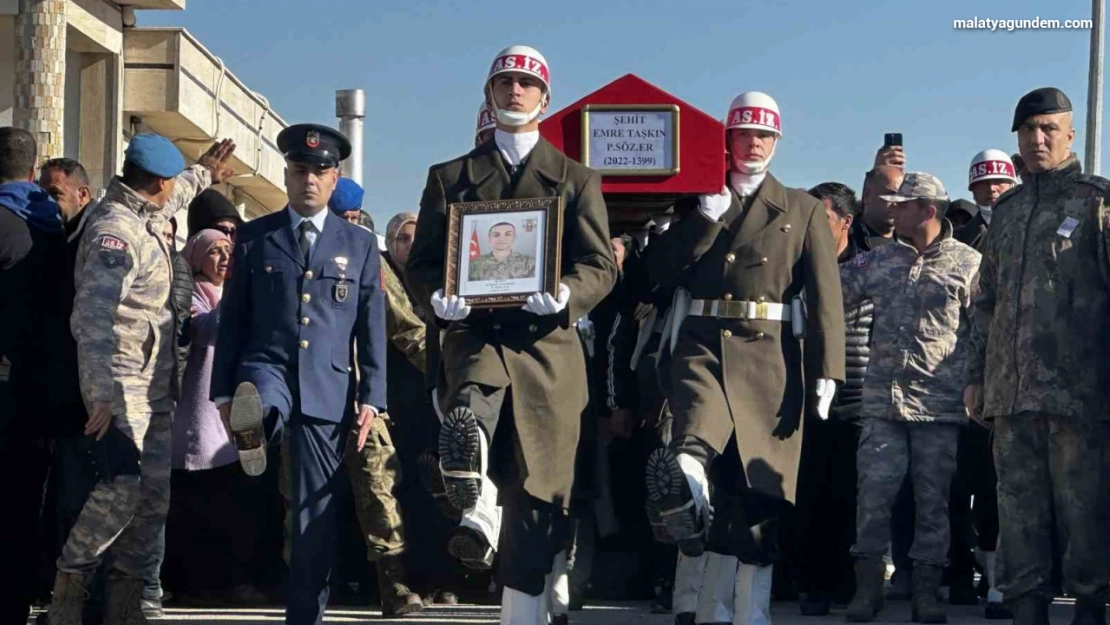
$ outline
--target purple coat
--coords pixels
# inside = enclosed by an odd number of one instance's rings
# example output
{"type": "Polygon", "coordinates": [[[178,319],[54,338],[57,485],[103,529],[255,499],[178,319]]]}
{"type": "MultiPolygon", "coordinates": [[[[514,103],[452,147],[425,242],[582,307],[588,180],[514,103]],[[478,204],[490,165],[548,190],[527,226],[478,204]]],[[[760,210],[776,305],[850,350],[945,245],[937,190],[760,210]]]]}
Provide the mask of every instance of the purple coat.
{"type": "Polygon", "coordinates": [[[214,311],[195,287],[192,305],[197,311],[190,324],[191,346],[182,384],[182,390],[173,425],[173,445],[172,468],[193,471],[221,467],[238,461],[238,454],[221,421],[215,404],[209,400],[209,391],[219,318],[219,306],[214,311]]]}

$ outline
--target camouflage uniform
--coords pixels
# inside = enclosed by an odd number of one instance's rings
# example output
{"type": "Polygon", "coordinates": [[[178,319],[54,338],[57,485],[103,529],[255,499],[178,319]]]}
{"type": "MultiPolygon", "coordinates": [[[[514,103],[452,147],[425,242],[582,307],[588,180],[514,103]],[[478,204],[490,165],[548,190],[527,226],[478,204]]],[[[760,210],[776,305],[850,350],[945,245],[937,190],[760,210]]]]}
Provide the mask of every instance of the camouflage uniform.
{"type": "MultiPolygon", "coordinates": [[[[375,563],[381,557],[400,555],[405,549],[404,529],[400,505],[394,493],[402,478],[401,461],[389,430],[390,416],[386,413],[375,418],[361,453],[357,448],[358,427],[356,421],[348,437],[343,461],[351,482],[359,524],[367,546],[368,560],[375,563]]],[[[394,346],[406,355],[413,364],[423,370],[425,359],[424,325],[415,314],[400,281],[388,263],[382,262],[382,288],[386,291],[386,334],[394,346]]],[[[286,502],[284,559],[289,562],[292,515],[289,495],[291,491],[287,445],[282,443],[283,469],[279,485],[286,502]]]]}
{"type": "Polygon", "coordinates": [[[881,555],[889,548],[891,511],[907,470],[911,472],[916,504],[916,527],[911,559],[940,567],[946,563],[949,546],[948,506],[950,485],[955,470],[959,427],[967,421],[962,398],[966,327],[966,312],[975,289],[980,253],[952,238],[952,226],[944,220],[940,236],[922,253],[904,241],[887,245],[860,256],[841,267],[842,287],[846,309],[865,300],[874,301],[875,319],[873,351],[865,379],[860,413],[863,420],[857,459],[858,476],[857,541],[851,552],[860,557],[881,555]]]}
{"type": "Polygon", "coordinates": [[[474,281],[523,279],[535,277],[535,258],[518,253],[514,250],[510,252],[504,261],[497,260],[492,253],[486,254],[470,261],[468,273],[468,279],[474,281]]]}
{"type": "Polygon", "coordinates": [[[975,301],[967,375],[968,384],[983,385],[984,416],[995,421],[994,455],[998,478],[1000,538],[997,585],[1009,604],[1033,592],[1050,598],[1052,510],[1059,526],[1067,591],[1082,599],[1105,589],[1108,577],[1100,542],[1099,514],[1100,460],[1105,441],[1103,429],[1110,414],[1110,224],[1110,180],[1083,174],[1074,154],[1055,170],[1031,174],[997,201],[982,265],[980,291],[975,301]]]}
{"type": "MultiPolygon", "coordinates": [[[[172,269],[168,248],[161,234],[166,211],[151,204],[117,178],[110,182],[105,198],[91,210],[78,251],[75,272],[76,291],[71,326],[77,347],[81,391],[87,406],[100,402],[111,402],[112,424],[97,447],[99,479],[68,538],[58,562],[58,571],[85,576],[96,571],[105,551],[111,548],[113,578],[143,579],[152,548],[165,521],[169,500],[172,408],[176,372],[174,314],[169,302],[172,269]]],[[[209,171],[196,166],[177,177],[175,193],[167,205],[179,206],[211,183],[209,171]]]]}

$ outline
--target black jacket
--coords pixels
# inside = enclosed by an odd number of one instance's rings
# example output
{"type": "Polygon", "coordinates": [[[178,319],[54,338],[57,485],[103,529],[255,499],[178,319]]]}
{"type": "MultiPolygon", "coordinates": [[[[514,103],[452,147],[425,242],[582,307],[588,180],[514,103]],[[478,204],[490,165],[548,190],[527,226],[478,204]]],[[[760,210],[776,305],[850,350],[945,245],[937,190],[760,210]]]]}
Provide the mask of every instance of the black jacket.
{"type": "MultiPolygon", "coordinates": [[[[846,362],[846,381],[838,390],[831,414],[834,419],[853,420],[858,418],[862,400],[863,384],[869,362],[871,349],[871,336],[874,323],[874,304],[870,301],[865,301],[858,305],[845,310],[846,362]]],[[[848,247],[839,255],[838,262],[842,264],[853,261],[858,254],[863,253],[855,239],[850,239],[848,247]]],[[[881,245],[886,243],[876,242],[881,245]]]]}
{"type": "Polygon", "coordinates": [[[191,317],[193,286],[192,270],[187,260],[176,251],[171,249],[171,257],[173,268],[173,277],[169,304],[173,310],[176,321],[177,341],[175,345],[176,351],[176,371],[174,397],[179,395],[183,376],[189,353],[189,324],[191,317]]]}
{"type": "Polygon", "coordinates": [[[57,270],[65,244],[65,231],[47,232],[33,227],[6,207],[0,206],[0,353],[3,357],[0,374],[0,430],[8,434],[16,432],[37,437],[51,435],[54,425],[52,411],[42,409],[57,400],[57,381],[51,376],[53,362],[46,347],[47,338],[58,332],[68,332],[68,317],[62,327],[58,328],[60,318],[57,270]]]}
{"type": "Polygon", "coordinates": [[[636,301],[628,292],[624,276],[620,276],[613,290],[589,315],[594,327],[594,353],[590,363],[594,404],[601,415],[608,416],[613,410],[622,409],[636,410],[638,406],[636,373],[631,369],[631,357],[635,348],[639,326],[635,317],[636,301]]]}
{"type": "Polygon", "coordinates": [[[955,230],[953,237],[960,242],[970,246],[982,253],[985,249],[988,225],[981,214],[977,214],[970,222],[955,230]]]}

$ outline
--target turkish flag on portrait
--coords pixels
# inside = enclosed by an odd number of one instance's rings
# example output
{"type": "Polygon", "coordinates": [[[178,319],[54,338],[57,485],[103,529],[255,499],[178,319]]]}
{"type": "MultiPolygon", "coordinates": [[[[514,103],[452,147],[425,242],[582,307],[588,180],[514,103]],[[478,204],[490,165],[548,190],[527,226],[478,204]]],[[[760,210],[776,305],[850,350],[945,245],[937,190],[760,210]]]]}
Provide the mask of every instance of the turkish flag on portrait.
{"type": "Polygon", "coordinates": [[[481,256],[481,251],[478,236],[477,236],[476,227],[472,229],[472,234],[469,245],[469,259],[473,260],[481,256]]]}

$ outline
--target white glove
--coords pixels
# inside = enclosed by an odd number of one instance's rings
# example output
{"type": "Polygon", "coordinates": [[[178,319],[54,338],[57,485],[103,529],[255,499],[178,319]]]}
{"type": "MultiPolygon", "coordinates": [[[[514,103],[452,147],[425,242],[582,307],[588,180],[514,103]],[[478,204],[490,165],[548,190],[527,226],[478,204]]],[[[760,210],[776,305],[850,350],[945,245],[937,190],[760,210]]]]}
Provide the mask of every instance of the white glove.
{"type": "Polygon", "coordinates": [[[818,399],[817,411],[821,420],[827,420],[829,415],[830,408],[836,391],[836,382],[830,379],[818,379],[816,383],[816,392],[818,399]]]}
{"type": "Polygon", "coordinates": [[[471,307],[466,304],[465,298],[456,295],[452,295],[445,298],[442,289],[436,291],[433,295],[431,301],[436,316],[447,321],[457,321],[465,319],[471,313],[471,307]]]}
{"type": "Polygon", "coordinates": [[[537,315],[554,315],[563,311],[569,302],[570,290],[565,284],[560,284],[558,291],[558,298],[553,297],[547,293],[536,293],[528,297],[522,309],[537,315]]]}
{"type": "Polygon", "coordinates": [[[730,207],[732,198],[727,186],[724,186],[720,194],[714,195],[703,195],[699,196],[699,211],[706,217],[712,221],[718,221],[730,207]]]}

